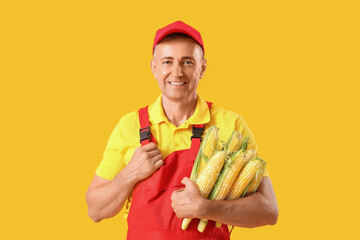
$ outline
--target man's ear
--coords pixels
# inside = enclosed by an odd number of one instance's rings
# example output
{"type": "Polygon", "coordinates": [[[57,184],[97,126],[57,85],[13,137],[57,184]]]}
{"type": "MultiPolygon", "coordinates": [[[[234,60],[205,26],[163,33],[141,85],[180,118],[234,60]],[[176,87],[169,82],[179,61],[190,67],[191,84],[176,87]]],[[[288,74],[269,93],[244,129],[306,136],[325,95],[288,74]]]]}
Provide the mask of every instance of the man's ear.
{"type": "Polygon", "coordinates": [[[207,61],[205,58],[203,60],[201,73],[200,74],[200,79],[202,79],[205,72],[207,65],[206,67],[207,61]]]}
{"type": "Polygon", "coordinates": [[[152,59],[151,62],[151,69],[153,74],[155,78],[156,79],[157,79],[156,68],[156,64],[154,59],[152,59]]]}

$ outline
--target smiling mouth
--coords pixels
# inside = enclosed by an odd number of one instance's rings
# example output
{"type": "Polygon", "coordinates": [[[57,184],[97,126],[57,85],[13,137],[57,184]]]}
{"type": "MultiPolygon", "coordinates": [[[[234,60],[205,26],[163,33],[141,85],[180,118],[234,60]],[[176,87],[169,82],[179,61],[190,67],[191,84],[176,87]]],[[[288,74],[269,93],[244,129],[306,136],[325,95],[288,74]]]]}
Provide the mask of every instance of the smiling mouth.
{"type": "Polygon", "coordinates": [[[169,82],[170,85],[177,86],[181,86],[186,84],[186,82],[169,82]]]}

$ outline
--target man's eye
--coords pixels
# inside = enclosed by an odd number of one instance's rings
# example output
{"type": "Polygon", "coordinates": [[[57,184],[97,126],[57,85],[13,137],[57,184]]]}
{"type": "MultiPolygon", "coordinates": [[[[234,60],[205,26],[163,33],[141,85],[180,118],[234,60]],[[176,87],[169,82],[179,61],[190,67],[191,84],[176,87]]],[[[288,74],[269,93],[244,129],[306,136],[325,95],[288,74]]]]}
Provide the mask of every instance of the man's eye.
{"type": "Polygon", "coordinates": [[[171,64],[171,61],[164,61],[163,64],[171,64]]]}
{"type": "Polygon", "coordinates": [[[185,61],[184,64],[187,65],[193,65],[193,62],[191,61],[185,61]]]}

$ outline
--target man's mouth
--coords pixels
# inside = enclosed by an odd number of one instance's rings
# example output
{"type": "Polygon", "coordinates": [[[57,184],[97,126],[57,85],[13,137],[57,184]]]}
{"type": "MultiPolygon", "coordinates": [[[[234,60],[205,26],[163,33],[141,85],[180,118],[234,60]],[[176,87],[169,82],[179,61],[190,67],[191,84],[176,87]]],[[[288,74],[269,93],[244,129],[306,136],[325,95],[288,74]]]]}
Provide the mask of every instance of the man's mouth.
{"type": "Polygon", "coordinates": [[[170,85],[177,86],[185,85],[187,83],[185,82],[169,82],[170,85]]]}

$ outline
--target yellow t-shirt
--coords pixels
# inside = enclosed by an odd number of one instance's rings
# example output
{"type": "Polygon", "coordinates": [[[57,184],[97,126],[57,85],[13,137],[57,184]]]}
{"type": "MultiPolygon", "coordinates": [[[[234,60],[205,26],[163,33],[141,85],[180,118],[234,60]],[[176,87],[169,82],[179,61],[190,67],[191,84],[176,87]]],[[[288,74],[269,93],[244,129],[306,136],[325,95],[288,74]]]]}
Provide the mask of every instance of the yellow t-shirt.
{"type": "MultiPolygon", "coordinates": [[[[259,153],[258,147],[251,131],[242,117],[235,113],[219,107],[213,104],[210,113],[207,104],[198,94],[196,110],[193,115],[184,122],[181,126],[177,127],[168,120],[163,111],[162,105],[161,94],[154,103],[148,109],[149,113],[150,129],[157,142],[159,148],[164,159],[172,152],[190,148],[191,144],[192,128],[192,124],[206,124],[203,137],[210,126],[215,125],[219,128],[219,138],[226,142],[234,130],[238,131],[244,136],[249,137],[249,141],[248,148],[255,149],[258,157],[259,153]]],[[[138,111],[134,111],[123,116],[120,120],[111,134],[104,152],[102,160],[95,173],[96,175],[106,179],[111,180],[122,170],[131,159],[135,149],[140,146],[139,131],[140,127],[138,111]]],[[[267,169],[265,169],[264,176],[269,176],[267,169]]],[[[129,202],[126,206],[128,211],[130,206],[129,202]]]]}

